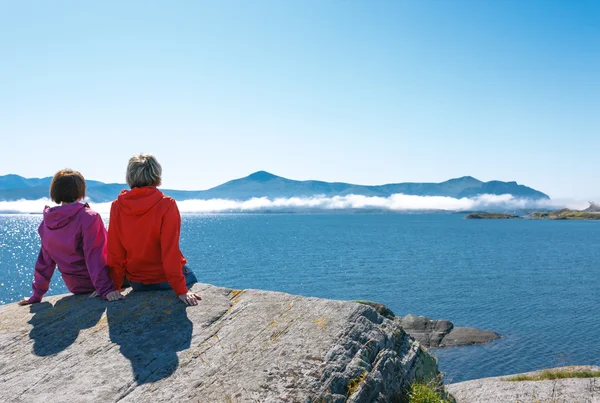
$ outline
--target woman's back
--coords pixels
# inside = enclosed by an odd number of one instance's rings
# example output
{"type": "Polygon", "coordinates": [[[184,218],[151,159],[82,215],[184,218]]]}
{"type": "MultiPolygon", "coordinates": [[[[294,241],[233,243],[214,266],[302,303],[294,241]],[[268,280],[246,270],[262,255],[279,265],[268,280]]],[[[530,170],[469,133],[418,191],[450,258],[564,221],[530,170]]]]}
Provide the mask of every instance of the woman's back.
{"type": "Polygon", "coordinates": [[[187,285],[197,281],[193,273],[183,266],[187,263],[179,248],[181,219],[177,205],[174,199],[166,196],[156,188],[161,185],[162,167],[152,154],[137,154],[128,161],[126,179],[131,191],[124,190],[112,204],[108,234],[108,262],[115,287],[120,289],[126,277],[135,291],[142,291],[166,289],[173,289],[180,300],[189,305],[197,305],[200,299],[199,295],[189,291],[187,285]]]}
{"type": "Polygon", "coordinates": [[[52,201],[61,205],[51,208],[47,206],[44,210],[43,220],[38,229],[41,242],[41,246],[35,266],[32,288],[33,292],[32,296],[18,303],[24,305],[40,302],[49,288],[50,282],[57,266],[68,289],[75,294],[94,292],[110,301],[121,299],[122,295],[114,289],[107,264],[107,249],[106,245],[107,233],[101,217],[86,204],[80,204],[85,196],[86,186],[85,179],[80,172],[69,169],[64,169],[55,173],[50,185],[50,194],[52,201]]]}
{"type": "Polygon", "coordinates": [[[91,280],[90,271],[102,277],[98,283],[103,285],[97,292],[103,295],[112,290],[112,283],[109,278],[106,268],[106,232],[100,216],[87,205],[79,203],[73,203],[51,208],[47,206],[44,211],[44,218],[38,229],[43,249],[57,265],[69,290],[74,293],[83,293],[96,291],[91,280]]]}
{"type": "MultiPolygon", "coordinates": [[[[154,283],[168,281],[176,284],[173,288],[182,293],[186,293],[185,282],[181,274],[182,267],[186,262],[179,248],[179,236],[181,220],[176,203],[172,198],[166,196],[154,186],[138,187],[122,192],[112,205],[109,226],[109,265],[113,267],[122,266],[125,274],[130,281],[145,283],[154,283]]],[[[120,279],[113,277],[117,286],[120,279]]]]}

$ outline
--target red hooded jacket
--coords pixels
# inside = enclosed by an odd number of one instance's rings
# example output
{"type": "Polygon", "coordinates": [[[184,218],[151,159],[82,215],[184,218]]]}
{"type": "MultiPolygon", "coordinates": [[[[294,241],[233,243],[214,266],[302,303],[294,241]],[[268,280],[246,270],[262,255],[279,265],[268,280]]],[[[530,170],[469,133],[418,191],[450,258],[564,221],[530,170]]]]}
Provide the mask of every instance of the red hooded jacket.
{"type": "Polygon", "coordinates": [[[175,200],[166,196],[155,187],[140,187],[129,191],[123,190],[117,199],[113,202],[111,207],[108,234],[108,263],[111,273],[111,277],[117,289],[121,289],[125,275],[130,281],[148,284],[155,284],[168,281],[177,295],[182,295],[188,291],[182,269],[186,262],[179,248],[181,217],[175,200]]]}

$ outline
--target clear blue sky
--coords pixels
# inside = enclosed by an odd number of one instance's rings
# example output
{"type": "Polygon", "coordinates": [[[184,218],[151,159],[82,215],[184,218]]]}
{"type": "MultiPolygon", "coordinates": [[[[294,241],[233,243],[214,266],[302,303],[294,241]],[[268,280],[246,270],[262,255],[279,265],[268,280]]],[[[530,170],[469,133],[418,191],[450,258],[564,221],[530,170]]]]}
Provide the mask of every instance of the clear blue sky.
{"type": "Polygon", "coordinates": [[[261,169],[295,179],[318,179],[369,184],[408,181],[440,181],[469,174],[483,180],[516,180],[560,198],[600,197],[600,0],[359,1],[355,0],[275,1],[0,1],[0,174],[15,173],[30,177],[49,176],[64,166],[80,170],[87,178],[122,183],[127,160],[134,152],[154,152],[163,166],[165,188],[202,189],[261,169]]]}

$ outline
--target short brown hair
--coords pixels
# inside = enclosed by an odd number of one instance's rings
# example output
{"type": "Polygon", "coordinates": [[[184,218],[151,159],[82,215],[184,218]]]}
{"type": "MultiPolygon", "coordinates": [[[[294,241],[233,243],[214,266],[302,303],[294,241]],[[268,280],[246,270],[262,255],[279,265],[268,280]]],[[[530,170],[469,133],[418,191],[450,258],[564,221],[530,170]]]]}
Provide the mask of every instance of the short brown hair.
{"type": "Polygon", "coordinates": [[[69,169],[63,169],[55,174],[50,185],[50,196],[53,201],[58,204],[61,203],[72,203],[85,197],[86,191],[86,185],[84,177],[80,172],[69,169]]]}
{"type": "Polygon", "coordinates": [[[127,169],[126,178],[127,184],[132,188],[150,186],[160,186],[161,182],[162,168],[155,157],[151,154],[136,154],[129,160],[127,169]]]}

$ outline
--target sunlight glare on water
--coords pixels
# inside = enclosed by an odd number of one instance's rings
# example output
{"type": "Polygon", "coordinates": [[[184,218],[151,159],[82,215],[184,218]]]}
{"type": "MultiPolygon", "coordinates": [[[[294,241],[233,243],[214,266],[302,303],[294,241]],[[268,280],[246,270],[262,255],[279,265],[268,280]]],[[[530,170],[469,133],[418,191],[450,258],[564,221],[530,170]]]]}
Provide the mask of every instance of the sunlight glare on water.
{"type": "MultiPolygon", "coordinates": [[[[436,350],[441,370],[447,373],[449,380],[457,381],[527,371],[559,365],[599,364],[600,348],[597,338],[600,328],[600,279],[598,275],[600,222],[509,220],[465,220],[457,214],[255,214],[192,215],[182,214],[181,249],[200,282],[239,289],[252,288],[280,291],[301,295],[348,300],[372,300],[385,304],[398,315],[414,314],[450,320],[457,326],[469,326],[499,332],[504,338],[486,345],[436,350]]],[[[0,217],[0,303],[12,302],[30,294],[34,265],[39,249],[37,230],[42,215],[5,215],[0,217]]],[[[68,292],[59,276],[55,272],[48,295],[68,292]]]]}
{"type": "Polygon", "coordinates": [[[42,219],[42,215],[1,215],[0,220],[0,305],[26,296],[22,292],[30,287],[35,262],[39,251],[40,243],[37,229],[42,219]]]}

